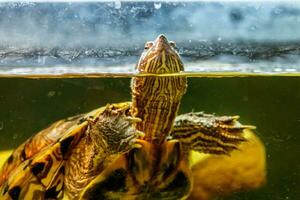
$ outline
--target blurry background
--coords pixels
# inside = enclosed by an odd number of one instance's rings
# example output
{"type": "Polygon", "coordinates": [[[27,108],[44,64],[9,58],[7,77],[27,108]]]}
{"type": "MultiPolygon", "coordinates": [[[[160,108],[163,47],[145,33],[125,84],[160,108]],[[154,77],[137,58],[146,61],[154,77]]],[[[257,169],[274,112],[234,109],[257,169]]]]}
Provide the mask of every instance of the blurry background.
{"type": "MultiPolygon", "coordinates": [[[[144,46],[145,41],[152,40],[159,34],[163,33],[171,40],[175,40],[178,45],[178,49],[186,64],[188,71],[218,71],[222,70],[235,71],[295,72],[299,71],[300,17],[300,3],[296,1],[253,2],[249,1],[233,2],[182,2],[178,1],[158,2],[133,2],[111,1],[113,2],[57,3],[0,3],[0,67],[0,73],[25,73],[45,72],[46,68],[40,71],[37,67],[53,66],[47,72],[55,71],[54,66],[60,65],[69,66],[68,70],[77,72],[120,71],[124,72],[133,71],[133,67],[144,46]],[[198,65],[199,61],[209,61],[210,69],[198,65]],[[29,66],[36,66],[35,70],[30,71],[29,66]],[[230,64],[228,67],[218,64],[230,64]],[[20,69],[10,71],[14,67],[20,69]],[[20,68],[26,65],[27,69],[20,68]],[[215,61],[219,66],[214,66],[215,61]]],[[[66,69],[57,69],[62,71],[66,69]]]]}

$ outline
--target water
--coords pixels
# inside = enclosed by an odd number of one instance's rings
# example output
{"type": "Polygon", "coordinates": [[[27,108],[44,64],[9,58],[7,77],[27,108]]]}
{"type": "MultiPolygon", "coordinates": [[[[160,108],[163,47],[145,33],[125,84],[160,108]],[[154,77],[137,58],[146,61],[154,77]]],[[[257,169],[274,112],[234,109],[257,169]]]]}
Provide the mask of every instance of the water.
{"type": "MultiPolygon", "coordinates": [[[[298,199],[300,194],[298,188],[300,183],[299,142],[300,120],[300,76],[296,74],[289,76],[273,76],[269,75],[263,76],[247,76],[243,74],[229,73],[225,76],[212,73],[208,76],[195,73],[189,75],[188,82],[189,86],[187,92],[183,98],[179,113],[184,113],[192,111],[203,111],[220,115],[241,115],[240,121],[245,124],[251,124],[257,126],[256,132],[265,145],[267,156],[267,184],[259,189],[238,193],[223,199],[234,199],[238,200],[245,199],[273,199],[277,200],[288,199],[298,199]]],[[[109,103],[127,101],[131,99],[130,88],[130,76],[117,77],[108,77],[99,73],[96,78],[75,76],[77,78],[59,77],[52,78],[38,77],[30,78],[20,77],[0,78],[0,132],[1,136],[0,145],[0,150],[12,149],[16,147],[29,137],[56,120],[81,113],[86,112],[109,103]]]]}
{"type": "Polygon", "coordinates": [[[296,2],[279,1],[275,2],[225,2],[175,2],[171,1],[139,2],[118,1],[112,2],[56,3],[0,3],[0,143],[0,151],[14,149],[28,138],[54,121],[88,111],[115,102],[131,101],[130,86],[130,78],[136,75],[134,67],[142,51],[145,41],[153,40],[158,34],[164,33],[171,40],[176,40],[179,53],[185,65],[185,73],[172,74],[172,76],[187,76],[189,87],[183,98],[179,113],[203,111],[220,115],[240,115],[242,123],[257,126],[255,132],[265,145],[267,164],[267,183],[259,189],[235,193],[218,199],[229,200],[293,200],[300,199],[300,163],[299,159],[300,151],[300,55],[299,47],[300,41],[300,4],[296,2]]]}

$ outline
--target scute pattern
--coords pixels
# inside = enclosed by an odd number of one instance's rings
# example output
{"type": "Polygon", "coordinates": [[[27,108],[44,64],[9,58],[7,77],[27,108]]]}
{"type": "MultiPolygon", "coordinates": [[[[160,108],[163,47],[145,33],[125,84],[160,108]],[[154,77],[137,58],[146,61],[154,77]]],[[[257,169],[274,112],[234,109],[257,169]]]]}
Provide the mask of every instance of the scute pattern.
{"type": "Polygon", "coordinates": [[[47,128],[41,131],[35,135],[31,138],[30,138],[16,149],[8,159],[0,171],[0,187],[7,179],[9,174],[18,166],[23,162],[28,159],[32,157],[44,148],[46,148],[50,145],[56,142],[65,132],[67,130],[72,126],[77,123],[82,116],[78,115],[64,120],[60,120],[54,123],[47,128]]]}
{"type": "Polygon", "coordinates": [[[49,128],[42,131],[27,141],[17,149],[13,153],[9,158],[7,163],[2,168],[0,182],[0,197],[4,199],[18,199],[19,197],[22,199],[47,199],[47,196],[52,196],[56,193],[56,198],[63,198],[63,176],[64,156],[71,150],[70,145],[76,145],[80,138],[80,136],[86,129],[88,123],[84,122],[79,125],[76,125],[81,116],[76,116],[71,119],[63,120],[57,122],[50,126],[49,128]],[[63,141],[68,141],[68,146],[62,147],[62,144],[67,143],[63,141]],[[36,145],[33,149],[29,147],[36,145]]]}

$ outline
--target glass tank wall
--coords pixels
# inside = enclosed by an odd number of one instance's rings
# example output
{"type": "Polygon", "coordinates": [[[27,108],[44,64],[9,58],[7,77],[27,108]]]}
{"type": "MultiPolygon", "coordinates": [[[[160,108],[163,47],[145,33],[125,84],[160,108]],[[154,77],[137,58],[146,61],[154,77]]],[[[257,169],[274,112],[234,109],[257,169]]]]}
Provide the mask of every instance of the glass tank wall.
{"type": "Polygon", "coordinates": [[[0,3],[0,42],[1,74],[38,73],[59,73],[70,72],[74,73],[115,72],[133,72],[134,66],[142,50],[145,41],[153,40],[157,35],[163,33],[171,40],[176,41],[179,52],[186,65],[186,70],[195,72],[220,71],[291,73],[299,72],[300,4],[296,2],[278,1],[257,2],[243,1],[182,2],[178,1],[156,2],[141,2],[113,1],[112,2],[58,3],[0,3]],[[197,64],[201,61],[201,65],[197,64]]]}

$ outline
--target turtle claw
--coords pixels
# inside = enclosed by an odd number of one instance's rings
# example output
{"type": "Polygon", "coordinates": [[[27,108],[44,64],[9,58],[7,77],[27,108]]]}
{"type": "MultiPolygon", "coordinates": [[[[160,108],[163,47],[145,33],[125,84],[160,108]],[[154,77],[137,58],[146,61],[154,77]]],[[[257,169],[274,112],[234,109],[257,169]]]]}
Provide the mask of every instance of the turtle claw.
{"type": "Polygon", "coordinates": [[[139,138],[143,138],[145,135],[145,133],[141,131],[139,131],[137,129],[136,134],[139,138]]]}
{"type": "Polygon", "coordinates": [[[143,140],[139,139],[134,139],[132,143],[132,148],[130,149],[138,148],[142,148],[143,145],[142,144],[143,140]]]}
{"type": "Polygon", "coordinates": [[[130,122],[133,123],[141,122],[142,120],[139,118],[135,117],[127,116],[125,119],[130,122]]]}
{"type": "Polygon", "coordinates": [[[243,127],[241,128],[253,130],[256,129],[256,126],[250,125],[240,125],[243,127]]]}
{"type": "Polygon", "coordinates": [[[175,121],[174,129],[170,135],[172,139],[176,139],[185,144],[189,148],[202,152],[206,153],[219,154],[227,154],[234,150],[238,149],[238,145],[242,142],[247,141],[244,136],[244,130],[249,129],[254,129],[257,127],[250,125],[243,125],[236,120],[239,119],[239,116],[217,116],[200,112],[195,113],[191,112],[177,117],[175,121]]]}
{"type": "Polygon", "coordinates": [[[137,139],[137,137],[142,137],[146,134],[142,133],[144,132],[136,131],[136,134],[130,136],[126,138],[121,140],[118,151],[121,152],[126,152],[132,149],[136,148],[140,148],[143,146],[140,143],[140,139],[137,139]]]}

